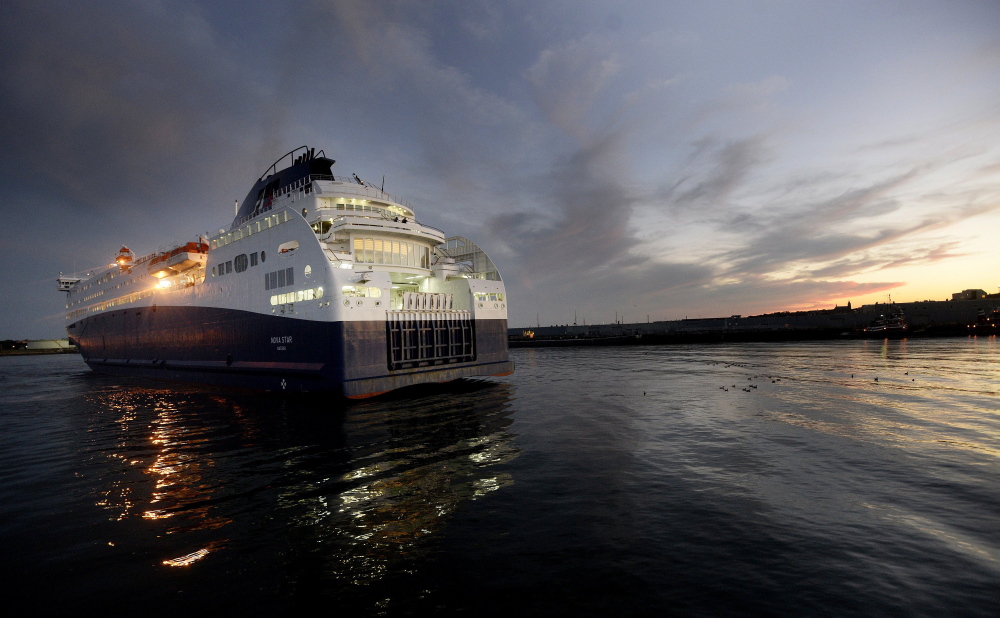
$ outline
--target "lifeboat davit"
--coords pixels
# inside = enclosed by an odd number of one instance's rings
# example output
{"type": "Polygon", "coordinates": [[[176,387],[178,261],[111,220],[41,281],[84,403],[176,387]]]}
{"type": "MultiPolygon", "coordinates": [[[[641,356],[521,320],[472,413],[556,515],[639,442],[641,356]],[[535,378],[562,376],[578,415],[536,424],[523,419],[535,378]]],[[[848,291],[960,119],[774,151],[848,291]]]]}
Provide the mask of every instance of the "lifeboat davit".
{"type": "Polygon", "coordinates": [[[132,252],[124,245],[120,250],[115,260],[122,272],[128,272],[131,268],[134,256],[132,252]]]}

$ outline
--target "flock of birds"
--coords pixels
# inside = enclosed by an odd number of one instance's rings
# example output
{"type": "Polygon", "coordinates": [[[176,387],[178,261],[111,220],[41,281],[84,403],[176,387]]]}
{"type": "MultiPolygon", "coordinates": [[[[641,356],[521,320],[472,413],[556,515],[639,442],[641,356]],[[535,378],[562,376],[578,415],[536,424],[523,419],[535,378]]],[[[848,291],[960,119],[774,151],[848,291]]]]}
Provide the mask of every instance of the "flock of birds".
{"type": "MultiPolygon", "coordinates": [[[[759,374],[755,374],[746,378],[750,384],[740,387],[741,391],[749,393],[758,389],[758,384],[754,383],[754,379],[768,378],[772,384],[781,384],[781,376],[759,374]]],[[[721,361],[705,361],[710,365],[724,365],[725,369],[734,368],[748,368],[751,366],[746,363],[725,363],[721,361]]],[[[718,389],[728,392],[737,388],[737,384],[719,386],[718,389]]],[[[879,376],[874,376],[871,383],[879,383],[879,376]]],[[[852,373],[849,375],[853,380],[856,374],[852,373]]],[[[909,376],[909,372],[907,371],[902,375],[909,376]]],[[[911,378],[911,382],[915,382],[915,378],[911,378]]],[[[647,391],[643,391],[644,397],[647,391]]]]}
{"type": "MultiPolygon", "coordinates": [[[[748,393],[758,389],[758,385],[752,382],[755,379],[766,378],[770,380],[772,384],[779,384],[781,381],[781,377],[772,375],[756,374],[746,378],[751,383],[740,388],[741,391],[748,393]]],[[[725,369],[734,368],[746,368],[750,366],[745,363],[724,363],[721,361],[706,361],[712,365],[724,365],[725,369]]],[[[731,389],[736,390],[737,384],[719,386],[719,389],[727,393],[731,389]]],[[[874,376],[872,382],[879,383],[879,376],[874,376]]],[[[903,375],[908,376],[910,372],[906,371],[903,375]]],[[[855,379],[855,374],[851,373],[851,378],[855,379]]],[[[911,378],[911,382],[915,382],[915,378],[911,378]]]]}

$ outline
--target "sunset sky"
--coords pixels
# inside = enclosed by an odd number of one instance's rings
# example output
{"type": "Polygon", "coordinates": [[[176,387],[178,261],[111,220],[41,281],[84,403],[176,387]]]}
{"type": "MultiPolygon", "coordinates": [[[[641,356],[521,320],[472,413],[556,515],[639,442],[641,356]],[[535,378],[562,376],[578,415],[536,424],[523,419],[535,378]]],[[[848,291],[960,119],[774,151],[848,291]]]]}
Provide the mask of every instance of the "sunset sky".
{"type": "Polygon", "coordinates": [[[3,222],[0,226],[0,339],[64,337],[64,295],[56,290],[55,276],[108,263],[123,243],[141,255],[225,226],[254,181],[279,155],[306,143],[336,159],[335,173],[376,180],[413,203],[420,221],[478,242],[494,259],[508,287],[511,326],[581,322],[640,321],[832,307],[836,304],[943,299],[967,287],[997,292],[1000,281],[1000,2],[761,1],[757,2],[416,1],[188,2],[33,2],[6,0],[0,7],[0,182],[3,222]]]}

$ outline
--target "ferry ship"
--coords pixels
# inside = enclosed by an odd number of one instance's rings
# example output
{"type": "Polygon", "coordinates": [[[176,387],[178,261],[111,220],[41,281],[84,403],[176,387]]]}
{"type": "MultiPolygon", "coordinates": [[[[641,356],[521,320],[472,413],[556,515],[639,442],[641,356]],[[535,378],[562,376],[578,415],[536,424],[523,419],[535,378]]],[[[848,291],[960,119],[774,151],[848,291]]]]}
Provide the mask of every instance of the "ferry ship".
{"type": "Polygon", "coordinates": [[[286,154],[268,168],[239,205],[229,229],[138,258],[125,246],[109,265],[85,275],[59,276],[58,288],[67,293],[67,333],[93,371],[275,391],[336,391],[349,398],[364,398],[414,384],[445,382],[471,376],[504,376],[514,372],[507,345],[507,299],[501,275],[485,252],[471,241],[418,222],[410,204],[357,177],[333,176],[333,160],[305,145],[286,154]]]}

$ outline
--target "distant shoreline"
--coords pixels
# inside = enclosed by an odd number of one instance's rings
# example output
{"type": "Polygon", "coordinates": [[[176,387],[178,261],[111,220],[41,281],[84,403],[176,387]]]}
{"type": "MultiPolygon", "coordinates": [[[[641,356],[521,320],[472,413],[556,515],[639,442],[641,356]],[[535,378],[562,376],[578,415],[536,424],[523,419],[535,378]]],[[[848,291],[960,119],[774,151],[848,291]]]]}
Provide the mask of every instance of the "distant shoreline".
{"type": "Polygon", "coordinates": [[[79,354],[79,350],[75,349],[17,349],[15,350],[0,350],[0,356],[22,356],[35,355],[58,354],[79,354]]]}
{"type": "Polygon", "coordinates": [[[508,348],[649,345],[778,342],[803,341],[847,341],[868,340],[872,341],[958,337],[985,337],[996,336],[995,330],[986,332],[965,326],[939,326],[918,329],[889,337],[879,337],[859,332],[830,329],[763,330],[695,331],[663,333],[629,329],[629,335],[591,336],[579,334],[562,334],[536,335],[530,338],[510,332],[508,338],[508,348]]]}

